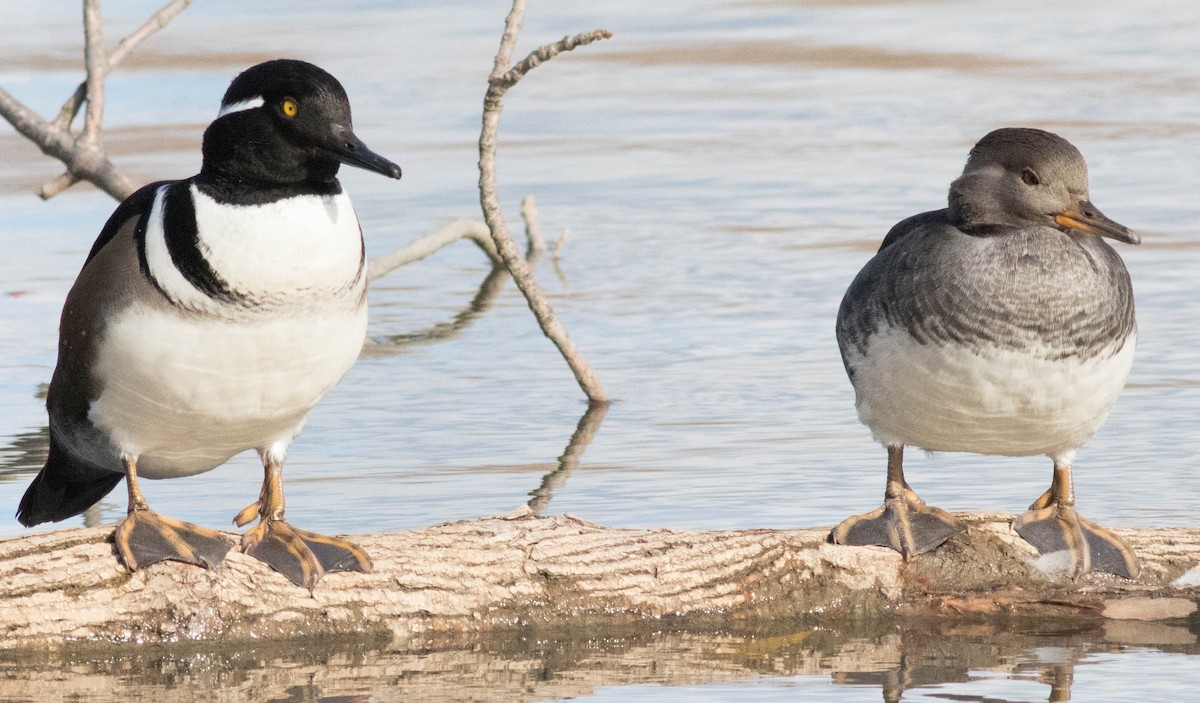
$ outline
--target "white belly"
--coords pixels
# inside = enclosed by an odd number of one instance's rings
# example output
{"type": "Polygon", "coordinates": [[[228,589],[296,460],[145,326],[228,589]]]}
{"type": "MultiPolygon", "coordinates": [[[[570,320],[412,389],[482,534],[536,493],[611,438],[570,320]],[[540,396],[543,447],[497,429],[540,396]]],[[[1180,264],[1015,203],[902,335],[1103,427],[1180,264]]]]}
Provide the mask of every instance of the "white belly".
{"type": "Polygon", "coordinates": [[[959,348],[917,343],[908,333],[882,330],[871,338],[867,357],[851,357],[859,417],[879,442],[892,446],[903,444],[934,451],[957,451],[1014,456],[1062,455],[1083,445],[1104,422],[1131,369],[1135,343],[1132,335],[1116,353],[1086,360],[1051,360],[1009,350],[988,350],[980,356],[959,348]]]}
{"type": "Polygon", "coordinates": [[[364,340],[367,316],[365,303],[357,309],[313,310],[230,321],[134,306],[110,324],[96,366],[104,389],[89,411],[91,422],[108,433],[119,450],[138,457],[139,474],[148,478],[186,476],[214,468],[245,449],[265,449],[279,442],[288,443],[300,430],[310,409],[335,385],[356,360],[364,340]]]}

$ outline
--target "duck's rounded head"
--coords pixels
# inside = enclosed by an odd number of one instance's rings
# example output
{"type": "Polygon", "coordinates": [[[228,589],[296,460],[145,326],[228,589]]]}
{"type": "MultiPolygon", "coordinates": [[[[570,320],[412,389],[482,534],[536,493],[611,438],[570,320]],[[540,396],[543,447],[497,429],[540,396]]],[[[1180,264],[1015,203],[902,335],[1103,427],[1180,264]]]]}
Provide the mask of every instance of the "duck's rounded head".
{"type": "Polygon", "coordinates": [[[1135,244],[1141,241],[1136,233],[1106,217],[1090,202],[1086,164],[1081,152],[1066,140],[1050,132],[1029,128],[1001,128],[986,135],[972,149],[962,175],[950,186],[949,213],[952,224],[965,231],[991,231],[996,228],[1022,229],[1034,226],[1046,226],[1064,231],[1073,230],[1135,244]]]}
{"type": "Polygon", "coordinates": [[[204,134],[201,180],[219,190],[255,188],[272,189],[293,186],[301,190],[336,189],[339,165],[345,163],[395,178],[402,176],[400,167],[370,149],[353,133],[349,100],[340,82],[325,70],[304,61],[281,59],[262,63],[245,70],[235,78],[224,95],[218,116],[204,134]]]}

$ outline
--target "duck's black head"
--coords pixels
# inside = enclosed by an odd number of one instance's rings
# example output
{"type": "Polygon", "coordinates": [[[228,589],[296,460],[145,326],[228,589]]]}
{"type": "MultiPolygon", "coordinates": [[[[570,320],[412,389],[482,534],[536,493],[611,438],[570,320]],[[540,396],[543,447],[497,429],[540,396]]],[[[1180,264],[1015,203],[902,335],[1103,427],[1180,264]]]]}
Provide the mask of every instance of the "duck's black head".
{"type": "Polygon", "coordinates": [[[951,186],[949,198],[950,219],[959,228],[969,232],[1009,228],[1021,229],[1034,226],[1046,226],[1065,231],[1076,231],[1136,244],[1141,240],[1136,233],[1106,217],[1090,202],[1086,162],[1081,153],[1066,140],[1050,132],[1027,128],[1002,128],[989,133],[972,148],[962,175],[951,186]]]}
{"type": "Polygon", "coordinates": [[[255,65],[238,75],[225,93],[217,119],[205,131],[203,143],[203,165],[197,181],[208,193],[225,202],[265,202],[300,194],[332,194],[341,191],[336,176],[342,162],[398,179],[402,176],[400,167],[372,151],[353,133],[349,100],[341,84],[325,70],[304,61],[280,59],[255,65]]]}

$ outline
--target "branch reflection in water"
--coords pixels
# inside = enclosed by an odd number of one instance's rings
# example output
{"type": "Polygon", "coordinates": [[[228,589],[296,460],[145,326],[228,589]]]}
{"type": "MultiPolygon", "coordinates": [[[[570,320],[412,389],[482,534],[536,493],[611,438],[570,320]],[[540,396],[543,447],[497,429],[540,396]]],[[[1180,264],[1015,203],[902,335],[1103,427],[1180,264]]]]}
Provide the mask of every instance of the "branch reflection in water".
{"type": "Polygon", "coordinates": [[[582,455],[596,434],[608,410],[610,402],[591,403],[579,421],[564,451],[558,458],[558,467],[544,476],[540,486],[530,493],[531,497],[527,504],[535,515],[540,515],[553,497],[553,491],[563,486],[569,476],[579,465],[582,455]]]}
{"type": "MultiPolygon", "coordinates": [[[[365,356],[383,356],[400,352],[413,345],[435,343],[455,338],[475,320],[489,309],[509,278],[509,272],[499,260],[485,225],[469,220],[459,220],[396,251],[372,260],[369,278],[374,281],[397,267],[428,256],[442,247],[461,239],[469,239],[477,244],[489,258],[493,265],[469,304],[450,321],[436,324],[423,330],[369,338],[363,350],[365,356]]],[[[545,241],[540,231],[538,216],[533,196],[527,196],[522,200],[521,214],[524,221],[527,244],[525,258],[530,271],[534,271],[546,247],[545,241]]]]}

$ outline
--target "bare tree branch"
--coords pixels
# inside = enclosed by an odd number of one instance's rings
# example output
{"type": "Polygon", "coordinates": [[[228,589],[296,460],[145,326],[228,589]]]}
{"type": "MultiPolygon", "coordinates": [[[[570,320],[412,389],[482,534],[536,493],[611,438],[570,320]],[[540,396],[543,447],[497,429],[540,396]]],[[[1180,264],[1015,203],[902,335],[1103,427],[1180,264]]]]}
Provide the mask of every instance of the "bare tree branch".
{"type": "Polygon", "coordinates": [[[526,260],[532,260],[541,255],[547,249],[544,237],[541,233],[534,197],[530,195],[523,199],[521,205],[521,214],[524,221],[527,239],[526,260]]]}
{"type": "Polygon", "coordinates": [[[192,0],[173,0],[158,10],[137,29],[119,42],[117,46],[108,58],[108,70],[110,71],[132,51],[137,45],[163,28],[194,1],[192,0]]]}
{"type": "Polygon", "coordinates": [[[86,101],[88,82],[85,80],[79,84],[72,96],[63,104],[58,114],[49,124],[50,128],[66,131],[76,116],[80,108],[86,101]]]}
{"type": "Polygon", "coordinates": [[[514,85],[528,72],[542,63],[565,51],[569,51],[581,46],[586,45],[598,40],[612,38],[612,32],[602,29],[564,37],[555,43],[542,46],[530,53],[527,57],[507,71],[498,74],[494,71],[489,80],[491,84],[501,86],[506,89],[514,85]]]}
{"type": "MultiPolygon", "coordinates": [[[[164,27],[176,16],[189,6],[194,0],[172,0],[154,14],[135,31],[120,41],[115,49],[108,55],[105,70],[106,75],[112,71],[131,51],[143,41],[164,27]]],[[[67,130],[87,96],[88,80],[79,84],[74,94],[64,103],[58,115],[51,123],[55,127],[67,130]]]]}
{"type": "MultiPolygon", "coordinates": [[[[376,257],[369,262],[369,279],[374,281],[400,266],[426,257],[462,237],[474,241],[495,265],[504,265],[513,275],[544,331],[558,345],[591,402],[606,401],[603,389],[558,322],[529,271],[546,248],[531,196],[522,203],[522,215],[525,219],[528,245],[524,259],[515,252],[495,196],[494,167],[495,134],[502,94],[532,68],[559,53],[611,35],[603,30],[571,37],[538,49],[509,70],[508,66],[526,2],[517,0],[508,18],[485,104],[495,106],[490,118],[485,110],[485,128],[481,138],[481,150],[487,141],[489,118],[492,169],[490,199],[481,191],[486,219],[492,213],[487,225],[462,219],[388,254],[376,257]],[[506,260],[496,246],[505,241],[513,252],[506,260]]],[[[87,78],[64,103],[53,120],[47,122],[0,86],[0,114],[44,152],[66,164],[67,171],[42,185],[38,195],[47,200],[84,179],[121,201],[137,188],[107,157],[99,144],[103,118],[105,78],[137,45],[164,27],[194,0],[170,0],[106,56],[99,0],[82,0],[87,78]],[[87,106],[84,127],[77,137],[69,129],[84,102],[87,106]]],[[[457,332],[488,307],[502,286],[504,277],[490,274],[466,312],[459,315],[451,325],[440,325],[434,337],[457,332]]],[[[429,339],[430,332],[391,339],[429,339]]],[[[487,156],[481,152],[481,168],[487,156]]]]}
{"type": "MultiPolygon", "coordinates": [[[[416,254],[428,255],[437,249],[461,238],[469,238],[487,252],[493,263],[493,268],[481,283],[475,295],[466,308],[455,315],[452,321],[438,324],[422,330],[368,339],[363,354],[376,355],[388,354],[414,345],[443,341],[454,337],[490,308],[509,276],[509,272],[497,255],[488,228],[483,223],[462,219],[393,252],[375,257],[368,264],[368,279],[372,280],[387,273],[395,267],[383,268],[394,263],[398,266],[417,260],[416,254]],[[378,269],[378,276],[371,274],[378,269]]],[[[523,202],[522,213],[530,240],[527,246],[527,264],[531,269],[535,268],[545,248],[544,243],[539,246],[540,234],[537,223],[537,213],[532,196],[527,196],[523,202]]]]}
{"type": "Polygon", "coordinates": [[[91,182],[118,200],[123,200],[136,189],[133,185],[105,156],[96,146],[80,143],[66,130],[54,128],[2,88],[0,88],[0,114],[24,136],[38,146],[43,152],[67,164],[69,171],[74,177],[91,182]]]}
{"type": "Polygon", "coordinates": [[[87,86],[86,90],[87,108],[82,139],[85,143],[92,145],[97,144],[103,116],[104,88],[107,64],[103,43],[103,34],[99,0],[84,0],[85,54],[85,61],[87,76],[87,86]]]}
{"type": "Polygon", "coordinates": [[[83,0],[83,11],[87,80],[79,86],[63,105],[56,117],[47,122],[0,87],[0,114],[46,154],[64,162],[68,171],[45,184],[39,190],[40,198],[49,199],[83,179],[91,182],[119,201],[127,197],[135,190],[134,184],[113,165],[100,147],[99,139],[102,126],[105,77],[133,48],[164,26],[190,4],[193,0],[173,0],[159,10],[131,34],[122,40],[111,55],[105,55],[99,0],[83,0]],[[84,127],[78,137],[70,133],[70,125],[84,101],[88,105],[84,127]]]}
{"type": "Polygon", "coordinates": [[[489,77],[489,83],[502,73],[511,62],[517,36],[523,24],[523,17],[527,4],[527,0],[514,0],[509,13],[506,17],[505,24],[498,52],[495,58],[493,70],[489,77]]]}
{"type": "Polygon", "coordinates": [[[509,67],[517,34],[522,23],[527,0],[515,0],[508,16],[484,101],[483,122],[479,143],[480,192],[481,206],[497,250],[526,299],[544,333],[556,346],[567,362],[582,389],[592,403],[608,402],[608,398],[600,382],[568,335],[509,235],[497,194],[496,163],[497,135],[504,94],[526,73],[539,63],[565,51],[612,35],[604,29],[565,38],[552,45],[540,47],[515,67],[509,67]]]}
{"type": "Polygon", "coordinates": [[[79,182],[79,178],[72,173],[66,172],[43,184],[39,190],[38,194],[42,199],[47,200],[57,195],[79,182]]]}
{"type": "Polygon", "coordinates": [[[494,265],[502,265],[489,231],[486,225],[474,220],[463,218],[453,222],[438,230],[391,252],[373,257],[368,264],[368,281],[374,281],[397,268],[429,256],[445,246],[461,239],[468,239],[476,243],[484,252],[494,265]]]}

